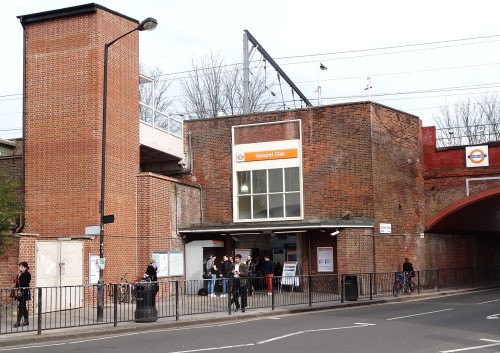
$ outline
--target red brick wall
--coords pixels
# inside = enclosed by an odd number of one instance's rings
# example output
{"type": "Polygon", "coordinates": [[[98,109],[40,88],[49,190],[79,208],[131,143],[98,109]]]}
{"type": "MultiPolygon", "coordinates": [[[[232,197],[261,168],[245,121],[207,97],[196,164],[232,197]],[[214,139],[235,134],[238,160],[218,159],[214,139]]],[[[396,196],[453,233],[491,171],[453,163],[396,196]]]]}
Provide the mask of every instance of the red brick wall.
{"type": "MultiPolygon", "coordinates": [[[[98,9],[97,13],[33,23],[26,26],[26,119],[25,129],[26,177],[26,232],[52,236],[83,234],[85,225],[99,224],[100,173],[102,124],[103,44],[136,27],[136,23],[98,9]]],[[[114,44],[110,49],[109,55],[107,139],[106,154],[106,214],[115,214],[117,222],[106,226],[106,233],[131,235],[135,234],[135,175],[138,171],[139,148],[138,123],[138,33],[132,33],[114,44]]]]}
{"type": "Polygon", "coordinates": [[[18,272],[18,263],[25,260],[19,260],[18,256],[19,254],[19,238],[13,238],[11,244],[1,256],[0,254],[0,264],[2,269],[0,272],[0,288],[9,288],[13,286],[13,279],[18,272]]]}
{"type": "MultiPolygon", "coordinates": [[[[395,271],[402,262],[400,254],[405,247],[403,239],[408,238],[409,248],[415,248],[423,227],[423,200],[422,145],[419,118],[377,104],[359,103],[323,107],[319,108],[232,117],[187,121],[185,127],[186,134],[191,133],[194,174],[191,179],[200,183],[203,191],[203,223],[232,223],[231,159],[231,126],[301,119],[302,125],[304,220],[339,218],[348,210],[354,217],[365,217],[376,221],[376,229],[343,229],[337,240],[324,233],[312,233],[312,262],[316,252],[316,247],[336,242],[337,271],[395,271]],[[378,230],[379,222],[391,223],[393,235],[380,236],[378,230]],[[372,262],[375,244],[376,263],[372,262]]],[[[252,141],[247,135],[245,142],[259,142],[265,137],[261,127],[252,141]]],[[[302,244],[303,254],[303,272],[308,268],[306,254],[307,244],[302,244]]],[[[264,125],[268,129],[278,125],[264,125]]],[[[313,270],[317,263],[311,262],[313,270]]]]}
{"type": "Polygon", "coordinates": [[[138,246],[138,275],[144,272],[153,252],[183,251],[183,241],[177,234],[177,223],[185,225],[199,224],[200,220],[200,191],[198,187],[180,182],[176,179],[150,173],[140,173],[138,177],[138,236],[137,240],[138,246]]]}
{"type": "MultiPolygon", "coordinates": [[[[466,178],[498,177],[500,174],[500,145],[489,143],[489,167],[484,167],[466,168],[465,146],[436,149],[436,131],[435,127],[423,127],[423,139],[425,188],[426,216],[429,217],[449,205],[466,197],[466,178]]],[[[470,181],[470,194],[472,194],[492,188],[500,186],[500,180],[483,181],[478,182],[470,181]]]]}
{"type": "MultiPolygon", "coordinates": [[[[99,224],[99,213],[101,161],[104,52],[104,44],[135,28],[138,23],[99,9],[94,13],[30,23],[25,26],[26,39],[25,48],[26,60],[25,69],[27,78],[25,99],[26,107],[25,126],[26,218],[25,233],[38,233],[42,238],[84,234],[85,226],[99,224]]],[[[136,176],[139,170],[138,78],[139,74],[138,33],[133,32],[115,43],[109,48],[106,157],[105,214],[115,214],[115,223],[105,225],[104,254],[106,258],[105,281],[118,281],[124,272],[135,268],[134,260],[137,254],[136,176]]],[[[88,253],[99,254],[99,236],[85,247],[84,270],[88,276],[88,253]]]]}

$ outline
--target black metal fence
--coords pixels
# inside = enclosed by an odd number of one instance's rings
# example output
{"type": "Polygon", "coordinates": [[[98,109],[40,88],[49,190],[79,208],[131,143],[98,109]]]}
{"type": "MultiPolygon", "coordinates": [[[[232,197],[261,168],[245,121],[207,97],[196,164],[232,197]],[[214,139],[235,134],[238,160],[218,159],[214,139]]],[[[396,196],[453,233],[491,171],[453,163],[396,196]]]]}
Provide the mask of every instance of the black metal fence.
{"type": "MultiPolygon", "coordinates": [[[[104,305],[102,319],[97,314],[98,286],[39,287],[30,289],[32,300],[27,301],[28,319],[29,324],[22,326],[25,318],[21,318],[19,327],[12,326],[17,322],[19,301],[15,298],[11,288],[0,289],[0,301],[2,308],[0,315],[0,334],[14,333],[24,331],[36,331],[40,334],[44,330],[91,325],[110,324],[117,326],[119,322],[136,321],[142,317],[138,312],[144,309],[144,305],[152,305],[154,310],[153,322],[158,318],[173,318],[178,321],[181,316],[221,312],[231,313],[236,309],[232,301],[232,285],[228,282],[226,294],[221,280],[215,282],[215,292],[213,296],[207,295],[208,280],[160,281],[153,293],[143,293],[144,282],[134,283],[119,283],[105,284],[104,305]],[[149,304],[145,295],[152,295],[149,304]]],[[[371,300],[393,295],[393,287],[397,273],[382,273],[333,274],[285,277],[273,277],[271,296],[267,291],[265,278],[250,278],[240,292],[247,294],[247,307],[251,309],[280,307],[296,305],[310,305],[325,302],[342,302],[346,300],[371,300]]],[[[482,267],[456,268],[416,271],[414,280],[416,296],[422,291],[427,292],[500,285],[500,266],[482,267]]]]}

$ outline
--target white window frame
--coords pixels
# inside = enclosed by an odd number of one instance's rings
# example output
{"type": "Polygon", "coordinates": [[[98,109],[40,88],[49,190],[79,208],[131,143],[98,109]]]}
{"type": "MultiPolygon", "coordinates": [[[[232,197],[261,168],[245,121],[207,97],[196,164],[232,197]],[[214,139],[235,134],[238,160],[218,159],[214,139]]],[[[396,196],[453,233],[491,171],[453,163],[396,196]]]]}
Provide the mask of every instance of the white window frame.
{"type": "MultiPolygon", "coordinates": [[[[245,144],[234,145],[234,129],[249,126],[283,123],[290,123],[290,121],[233,126],[232,161],[232,181],[233,193],[232,197],[233,203],[233,222],[237,223],[260,222],[270,222],[288,220],[304,220],[304,208],[303,203],[304,193],[302,163],[302,150],[301,139],[245,144]],[[291,168],[289,167],[298,167],[299,171],[299,189],[300,199],[299,203],[300,211],[300,216],[289,217],[285,217],[239,219],[238,195],[239,197],[238,188],[237,172],[248,171],[291,168]],[[298,152],[297,158],[278,159],[272,160],[245,162],[236,162],[236,156],[242,153],[283,149],[290,149],[295,147],[298,152]]],[[[251,217],[253,217],[253,194],[249,194],[251,197],[251,217]]],[[[292,120],[299,123],[300,135],[301,137],[301,129],[300,120],[292,120]]],[[[267,209],[269,213],[269,197],[267,197],[267,209]]],[[[276,194],[274,193],[269,193],[267,188],[265,195],[276,194]]],[[[288,192],[283,189],[282,195],[288,192]]],[[[268,176],[268,171],[265,175],[268,176]]]]}

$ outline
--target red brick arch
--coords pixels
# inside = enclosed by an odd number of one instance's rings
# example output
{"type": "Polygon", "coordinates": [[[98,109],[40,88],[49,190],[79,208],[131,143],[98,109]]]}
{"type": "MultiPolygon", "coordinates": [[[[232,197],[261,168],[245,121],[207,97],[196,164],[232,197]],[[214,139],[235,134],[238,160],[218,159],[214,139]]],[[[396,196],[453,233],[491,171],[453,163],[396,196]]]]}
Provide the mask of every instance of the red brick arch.
{"type": "Polygon", "coordinates": [[[463,233],[500,233],[500,187],[496,187],[464,198],[451,204],[438,212],[428,219],[426,223],[426,232],[431,233],[454,233],[458,234],[463,233]]]}

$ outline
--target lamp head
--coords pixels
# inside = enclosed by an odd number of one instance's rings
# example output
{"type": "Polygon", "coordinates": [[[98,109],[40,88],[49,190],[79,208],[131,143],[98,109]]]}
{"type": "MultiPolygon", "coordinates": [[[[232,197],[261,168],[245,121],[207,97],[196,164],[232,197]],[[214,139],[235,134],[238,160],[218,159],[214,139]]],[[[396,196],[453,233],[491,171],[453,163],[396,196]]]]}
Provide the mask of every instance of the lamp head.
{"type": "Polygon", "coordinates": [[[149,31],[153,30],[157,27],[158,23],[157,20],[151,17],[149,17],[144,20],[138,25],[137,30],[141,31],[145,30],[149,31]]]}
{"type": "Polygon", "coordinates": [[[329,235],[334,236],[335,236],[341,233],[340,232],[338,229],[336,230],[329,235]]]}
{"type": "Polygon", "coordinates": [[[323,70],[327,70],[327,67],[321,63],[320,64],[320,69],[323,70]]]}

